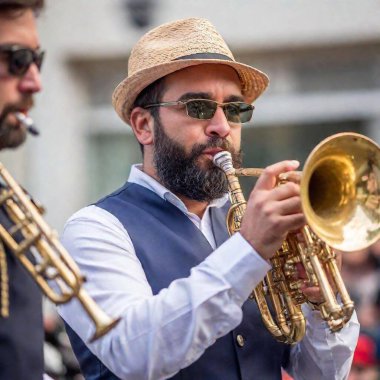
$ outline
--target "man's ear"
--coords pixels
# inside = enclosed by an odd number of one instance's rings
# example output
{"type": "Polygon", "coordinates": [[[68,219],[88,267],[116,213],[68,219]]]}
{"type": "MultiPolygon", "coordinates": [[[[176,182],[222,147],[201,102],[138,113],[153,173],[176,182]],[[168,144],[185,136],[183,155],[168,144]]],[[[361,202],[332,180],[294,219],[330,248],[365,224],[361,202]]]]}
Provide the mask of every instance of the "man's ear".
{"type": "Polygon", "coordinates": [[[130,123],[136,137],[140,144],[145,145],[151,145],[153,142],[153,136],[154,120],[152,116],[149,111],[140,107],[135,107],[131,113],[130,119],[130,123]]]}

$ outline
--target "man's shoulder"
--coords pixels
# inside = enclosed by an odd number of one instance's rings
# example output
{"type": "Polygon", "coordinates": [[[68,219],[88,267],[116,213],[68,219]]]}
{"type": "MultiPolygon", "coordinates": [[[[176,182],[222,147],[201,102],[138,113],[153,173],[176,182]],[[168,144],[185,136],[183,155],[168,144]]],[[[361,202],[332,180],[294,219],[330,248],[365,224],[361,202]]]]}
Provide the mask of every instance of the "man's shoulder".
{"type": "Polygon", "coordinates": [[[65,226],[70,225],[82,223],[107,223],[107,221],[113,221],[114,216],[106,210],[100,207],[95,204],[91,204],[91,205],[84,207],[76,212],[70,216],[66,222],[65,226]]]}
{"type": "Polygon", "coordinates": [[[104,240],[105,236],[119,237],[125,240],[126,232],[119,220],[114,215],[108,211],[95,205],[90,205],[79,210],[70,217],[65,224],[61,236],[61,242],[69,246],[73,241],[85,239],[89,239],[93,240],[100,239],[104,240]]]}
{"type": "Polygon", "coordinates": [[[131,185],[131,183],[127,181],[124,185],[108,194],[102,197],[97,201],[92,204],[97,205],[98,205],[108,200],[119,196],[127,191],[131,185]]]}

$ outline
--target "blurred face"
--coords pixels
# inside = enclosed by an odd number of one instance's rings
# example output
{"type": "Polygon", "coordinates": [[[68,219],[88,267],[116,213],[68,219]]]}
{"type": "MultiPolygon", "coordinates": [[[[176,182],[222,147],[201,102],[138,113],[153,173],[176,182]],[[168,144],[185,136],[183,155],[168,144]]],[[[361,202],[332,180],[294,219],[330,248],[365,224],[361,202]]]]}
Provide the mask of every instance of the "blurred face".
{"type": "Polygon", "coordinates": [[[343,255],[343,259],[344,265],[350,267],[354,268],[358,268],[363,267],[366,262],[368,261],[369,257],[369,250],[368,248],[364,248],[364,249],[352,252],[343,255]]]}
{"type": "Polygon", "coordinates": [[[370,367],[366,368],[353,366],[351,369],[348,379],[349,380],[378,380],[379,378],[378,376],[380,375],[378,370],[374,367],[370,367]]]}
{"type": "MultiPolygon", "coordinates": [[[[15,111],[20,112],[27,115],[30,109],[33,105],[33,95],[41,90],[40,73],[35,63],[31,64],[25,74],[17,76],[9,73],[9,68],[7,54],[0,54],[0,149],[7,148],[14,148],[21,144],[26,138],[26,130],[17,120],[14,115],[15,111]]],[[[34,15],[32,10],[26,10],[16,17],[12,17],[0,14],[0,46],[9,45],[17,45],[33,49],[39,48],[39,44],[34,15]]]]}
{"type": "MultiPolygon", "coordinates": [[[[224,173],[214,166],[212,161],[215,154],[223,150],[231,151],[235,166],[239,166],[241,160],[240,155],[241,124],[228,122],[222,108],[218,107],[212,119],[208,120],[200,120],[189,117],[184,106],[160,107],[160,120],[155,122],[154,137],[154,164],[157,176],[164,185],[175,194],[182,195],[198,201],[209,201],[223,195],[227,190],[227,183],[224,173]]],[[[162,102],[193,99],[209,99],[219,102],[244,101],[241,91],[241,84],[235,71],[231,68],[221,65],[201,65],[182,70],[172,74],[165,78],[165,90],[162,102]]]]}

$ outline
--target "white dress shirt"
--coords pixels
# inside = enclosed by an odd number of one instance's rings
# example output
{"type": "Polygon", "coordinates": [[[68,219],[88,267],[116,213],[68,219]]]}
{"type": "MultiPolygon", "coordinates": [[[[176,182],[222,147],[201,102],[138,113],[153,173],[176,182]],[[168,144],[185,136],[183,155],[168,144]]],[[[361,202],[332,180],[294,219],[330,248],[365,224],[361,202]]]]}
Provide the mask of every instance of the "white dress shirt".
{"type": "MultiPolygon", "coordinates": [[[[220,246],[201,263],[192,269],[189,277],[173,281],[168,288],[162,290],[154,296],[140,262],[137,257],[130,237],[118,219],[103,209],[93,205],[80,210],[70,218],[65,227],[62,237],[63,244],[74,258],[87,279],[85,288],[103,310],[113,316],[121,316],[121,322],[104,337],[88,345],[89,349],[116,375],[122,379],[135,380],[156,380],[169,378],[198,359],[207,347],[239,325],[242,319],[241,307],[255,286],[262,280],[271,266],[257,254],[242,236],[237,233],[220,246]]],[[[332,334],[317,313],[305,305],[304,309],[307,320],[307,331],[303,340],[291,348],[290,366],[286,370],[297,379],[311,380],[316,379],[345,379],[349,371],[359,331],[356,314],[340,333],[332,334]]],[[[209,208],[222,206],[227,199],[219,199],[210,204],[202,219],[188,212],[182,201],[152,178],[141,171],[137,165],[132,168],[129,180],[153,191],[182,210],[202,232],[214,248],[215,242],[211,231],[209,208]]],[[[84,341],[88,342],[94,332],[94,326],[77,300],[59,307],[59,313],[84,341]]],[[[260,379],[260,374],[252,374],[253,379],[260,379]]]]}

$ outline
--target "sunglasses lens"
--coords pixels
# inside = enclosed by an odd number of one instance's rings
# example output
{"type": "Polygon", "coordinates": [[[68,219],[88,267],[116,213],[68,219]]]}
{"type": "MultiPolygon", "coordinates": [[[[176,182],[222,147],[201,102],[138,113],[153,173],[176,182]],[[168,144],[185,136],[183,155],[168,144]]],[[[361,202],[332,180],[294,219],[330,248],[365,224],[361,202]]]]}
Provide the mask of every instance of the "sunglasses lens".
{"type": "Polygon", "coordinates": [[[212,118],[214,115],[216,110],[217,104],[211,101],[205,100],[191,100],[187,102],[186,101],[186,106],[188,115],[193,118],[204,120],[208,120],[212,118]]]}
{"type": "Polygon", "coordinates": [[[235,104],[231,103],[224,106],[225,114],[228,121],[236,123],[240,123],[241,121],[240,108],[239,104],[235,104]]]}
{"type": "Polygon", "coordinates": [[[35,53],[35,56],[34,61],[38,69],[40,70],[41,68],[44,56],[44,51],[40,51],[42,52],[35,53]]]}
{"type": "Polygon", "coordinates": [[[254,107],[251,105],[243,103],[229,103],[224,106],[224,110],[227,120],[234,123],[243,123],[247,122],[251,119],[254,107]]]}
{"type": "Polygon", "coordinates": [[[20,49],[11,53],[9,67],[11,74],[19,76],[25,74],[33,61],[33,52],[29,50],[25,49],[20,49]]]}
{"type": "MultiPolygon", "coordinates": [[[[218,107],[218,103],[214,101],[205,99],[199,99],[195,100],[190,100],[185,102],[188,116],[198,119],[205,120],[209,120],[213,118],[218,107]]],[[[238,123],[243,123],[247,122],[251,119],[253,112],[254,107],[252,105],[240,102],[233,102],[222,105],[223,109],[227,119],[229,122],[238,123]]]]}

